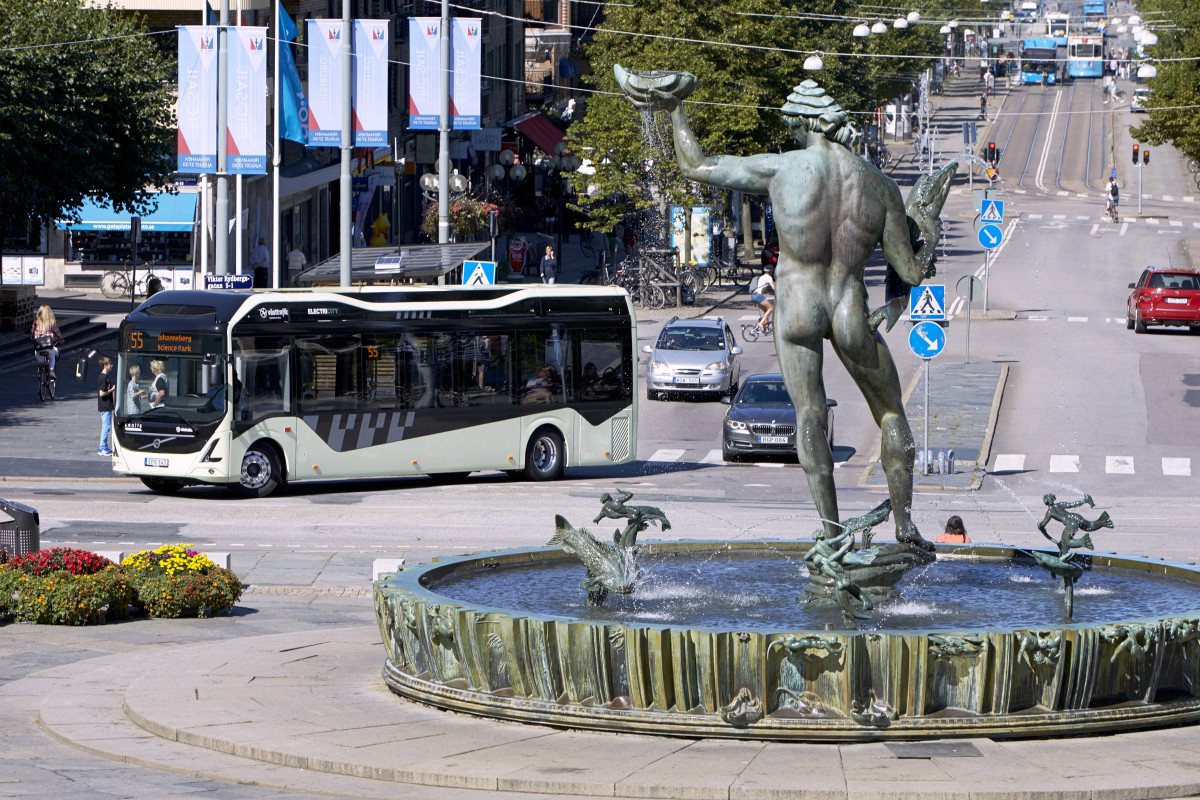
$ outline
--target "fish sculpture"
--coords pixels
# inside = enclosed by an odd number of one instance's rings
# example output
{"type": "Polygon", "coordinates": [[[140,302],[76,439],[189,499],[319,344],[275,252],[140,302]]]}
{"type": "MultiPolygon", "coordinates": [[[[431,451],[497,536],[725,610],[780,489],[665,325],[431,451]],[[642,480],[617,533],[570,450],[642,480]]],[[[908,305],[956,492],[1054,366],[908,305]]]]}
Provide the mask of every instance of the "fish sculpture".
{"type": "Polygon", "coordinates": [[[600,606],[610,591],[619,594],[631,594],[634,590],[636,575],[632,551],[599,541],[586,528],[575,528],[562,515],[555,515],[556,530],[547,545],[560,547],[564,552],[580,559],[588,575],[581,585],[587,592],[589,606],[600,606]]]}

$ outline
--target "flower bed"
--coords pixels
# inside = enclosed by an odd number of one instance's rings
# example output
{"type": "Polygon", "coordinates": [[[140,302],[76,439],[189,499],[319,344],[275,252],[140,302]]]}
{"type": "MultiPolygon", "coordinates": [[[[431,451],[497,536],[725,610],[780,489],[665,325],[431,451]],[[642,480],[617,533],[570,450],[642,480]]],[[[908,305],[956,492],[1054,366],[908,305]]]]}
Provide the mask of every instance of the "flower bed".
{"type": "Polygon", "coordinates": [[[11,616],[22,623],[83,625],[128,616],[131,606],[153,617],[176,617],[193,613],[202,618],[230,609],[240,597],[243,588],[235,573],[222,568],[187,545],[170,545],[128,556],[121,566],[88,551],[60,548],[37,551],[0,564],[0,618],[11,616]]]}

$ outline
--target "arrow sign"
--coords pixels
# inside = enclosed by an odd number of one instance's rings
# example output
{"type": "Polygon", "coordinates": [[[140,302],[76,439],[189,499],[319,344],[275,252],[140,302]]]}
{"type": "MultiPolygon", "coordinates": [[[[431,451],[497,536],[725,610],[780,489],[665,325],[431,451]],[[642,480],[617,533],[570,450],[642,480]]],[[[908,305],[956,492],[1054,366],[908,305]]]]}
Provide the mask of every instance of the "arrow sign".
{"type": "Polygon", "coordinates": [[[937,323],[929,321],[917,322],[911,330],[909,336],[909,347],[915,355],[927,360],[939,355],[946,345],[946,333],[937,323]]]}
{"type": "Polygon", "coordinates": [[[999,246],[1003,239],[1003,234],[1001,228],[994,224],[987,224],[980,227],[977,237],[980,245],[986,249],[993,249],[999,246]]]}
{"type": "Polygon", "coordinates": [[[983,204],[980,216],[981,221],[985,223],[1002,223],[1004,220],[1004,202],[997,200],[986,200],[983,204]]]}

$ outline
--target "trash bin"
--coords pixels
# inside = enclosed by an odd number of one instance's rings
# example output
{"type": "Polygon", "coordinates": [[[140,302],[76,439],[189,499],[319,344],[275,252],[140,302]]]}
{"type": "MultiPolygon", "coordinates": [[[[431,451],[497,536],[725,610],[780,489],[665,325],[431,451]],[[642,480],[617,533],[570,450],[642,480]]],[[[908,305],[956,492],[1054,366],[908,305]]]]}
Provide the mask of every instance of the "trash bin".
{"type": "Polygon", "coordinates": [[[11,519],[0,522],[0,549],[6,552],[11,557],[32,553],[40,549],[40,524],[37,510],[19,503],[0,499],[0,512],[11,519]]]}

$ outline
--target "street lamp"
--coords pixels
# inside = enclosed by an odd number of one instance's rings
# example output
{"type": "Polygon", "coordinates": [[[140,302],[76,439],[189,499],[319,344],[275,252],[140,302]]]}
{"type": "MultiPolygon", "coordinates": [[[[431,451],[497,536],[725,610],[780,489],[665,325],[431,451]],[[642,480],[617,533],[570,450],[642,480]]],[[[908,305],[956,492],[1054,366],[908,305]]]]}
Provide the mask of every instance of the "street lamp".
{"type": "Polygon", "coordinates": [[[878,34],[886,33],[888,29],[886,24],[881,21],[876,21],[871,28],[871,32],[878,34]]]}
{"type": "Polygon", "coordinates": [[[805,71],[818,71],[823,69],[823,61],[821,58],[819,53],[814,53],[805,60],[802,66],[805,71]]]}
{"type": "Polygon", "coordinates": [[[859,22],[852,31],[852,36],[860,38],[867,37],[870,35],[870,27],[864,22],[859,22]]]}

